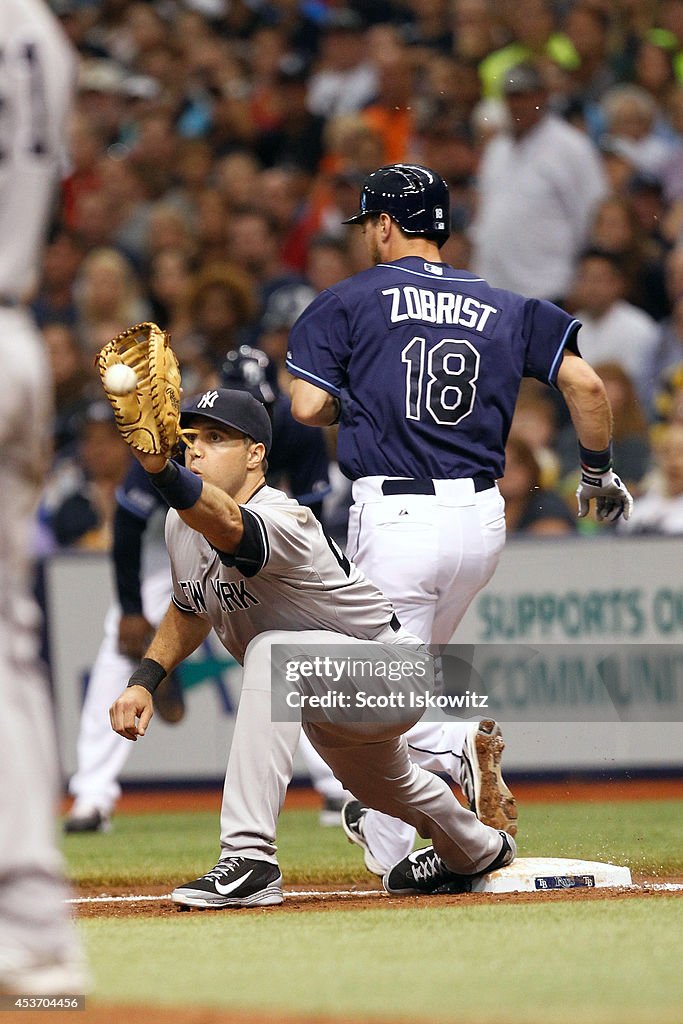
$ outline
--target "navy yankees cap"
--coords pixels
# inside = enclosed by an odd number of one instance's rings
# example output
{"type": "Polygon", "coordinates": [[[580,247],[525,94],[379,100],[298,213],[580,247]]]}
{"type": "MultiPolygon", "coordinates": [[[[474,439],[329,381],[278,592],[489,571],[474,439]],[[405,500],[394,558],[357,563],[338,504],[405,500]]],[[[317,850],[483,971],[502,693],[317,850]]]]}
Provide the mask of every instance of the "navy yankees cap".
{"type": "Polygon", "coordinates": [[[270,418],[263,403],[248,392],[232,389],[219,388],[211,389],[183,404],[180,417],[181,428],[187,427],[190,419],[195,416],[202,416],[235,429],[250,437],[256,442],[263,443],[268,455],[272,441],[272,430],[270,418]]]}

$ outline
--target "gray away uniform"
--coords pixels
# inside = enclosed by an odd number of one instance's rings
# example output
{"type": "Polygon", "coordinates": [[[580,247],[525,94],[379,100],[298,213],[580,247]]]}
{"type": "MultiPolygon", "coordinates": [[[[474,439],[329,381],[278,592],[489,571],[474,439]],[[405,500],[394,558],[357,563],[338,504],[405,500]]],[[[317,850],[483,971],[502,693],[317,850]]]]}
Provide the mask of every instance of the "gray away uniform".
{"type": "MultiPolygon", "coordinates": [[[[242,508],[245,535],[235,554],[219,554],[202,535],[184,524],[175,510],[168,511],[166,539],[172,566],[174,604],[184,612],[193,613],[211,624],[229,653],[244,665],[241,697],[226,774],[221,817],[221,855],[276,861],[275,829],[289,780],[302,723],[271,721],[270,645],[295,645],[303,658],[312,645],[350,645],[371,641],[379,645],[397,645],[414,651],[421,645],[417,637],[398,626],[391,603],[327,538],[312,513],[279,491],[263,485],[242,508]]],[[[404,734],[420,716],[418,711],[406,709],[406,722],[303,722],[306,734],[342,784],[364,803],[414,824],[454,872],[473,873],[487,866],[500,850],[500,835],[463,808],[443,780],[411,763],[404,734]]]]}

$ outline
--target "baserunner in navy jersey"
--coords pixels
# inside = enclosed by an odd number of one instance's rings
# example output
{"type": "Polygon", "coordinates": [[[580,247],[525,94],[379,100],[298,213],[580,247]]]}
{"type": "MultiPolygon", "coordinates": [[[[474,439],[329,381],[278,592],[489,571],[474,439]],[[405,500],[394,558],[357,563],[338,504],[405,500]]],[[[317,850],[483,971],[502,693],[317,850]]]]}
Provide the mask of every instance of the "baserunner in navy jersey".
{"type": "MultiPolygon", "coordinates": [[[[308,306],[291,331],[287,367],[295,379],[292,390],[292,414],[306,424],[325,425],[339,421],[338,462],[353,484],[347,553],[391,600],[403,624],[426,642],[448,644],[472,599],[493,575],[505,540],[504,503],[495,482],[504,472],[504,450],[522,377],[533,377],[562,392],[578,435],[583,473],[577,495],[582,517],[595,497],[600,519],[628,518],[633,499],[612,470],[610,408],[601,380],[580,356],[576,338],[581,324],[554,304],[495,288],[491,283],[441,262],[439,248],[449,237],[449,198],[447,185],[436,171],[416,165],[394,164],[375,171],[364,181],[358,213],[347,222],[359,224],[374,266],[325,290],[308,306]]],[[[472,724],[419,723],[408,735],[412,756],[421,766],[448,773],[462,786],[473,810],[488,824],[516,834],[516,804],[501,775],[502,738],[497,724],[489,720],[472,724]]],[[[364,849],[366,865],[379,874],[409,854],[415,833],[403,823],[351,802],[343,811],[346,835],[364,849]]]]}

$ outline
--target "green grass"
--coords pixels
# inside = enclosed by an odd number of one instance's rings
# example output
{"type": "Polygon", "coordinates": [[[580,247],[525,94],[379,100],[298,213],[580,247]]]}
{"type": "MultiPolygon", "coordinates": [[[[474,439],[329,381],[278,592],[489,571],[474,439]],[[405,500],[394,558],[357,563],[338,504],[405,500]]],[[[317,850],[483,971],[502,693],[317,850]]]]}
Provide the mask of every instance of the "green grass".
{"type": "MultiPolygon", "coordinates": [[[[620,803],[531,804],[523,807],[520,821],[519,856],[556,856],[613,861],[650,874],[683,874],[683,804],[679,801],[620,803]]],[[[72,880],[85,885],[174,884],[196,876],[215,863],[218,853],[218,808],[215,813],[169,813],[116,817],[112,834],[66,836],[63,843],[72,880]]],[[[347,842],[339,829],[319,829],[314,811],[291,811],[282,815],[278,837],[280,863],[287,884],[363,882],[366,878],[359,850],[347,842]]]]}
{"type": "Polygon", "coordinates": [[[116,1002],[255,1008],[272,1013],[274,1022],[285,1011],[354,1016],[362,1022],[373,1018],[477,1022],[493,1020],[516,1024],[679,1024],[683,1002],[683,903],[673,897],[622,901],[443,907],[420,900],[417,906],[356,911],[276,913],[268,910],[186,915],[154,920],[85,920],[83,926],[97,982],[97,999],[116,1002]],[[131,975],[131,965],[143,965],[144,983],[136,969],[131,975]],[[126,993],[121,990],[125,977],[133,983],[126,993]]]}
{"type": "MultiPolygon", "coordinates": [[[[104,916],[79,921],[96,979],[95,1000],[117,1003],[255,1009],[271,1015],[274,1023],[286,1012],[400,1021],[485,1024],[680,1024],[683,1014],[683,898],[668,896],[552,901],[441,906],[439,900],[380,901],[361,911],[329,904],[283,913],[269,909],[119,918],[104,916]]],[[[683,801],[626,803],[528,804],[521,809],[519,854],[611,860],[650,874],[683,874],[683,801]]],[[[153,882],[169,887],[198,875],[214,864],[218,851],[218,800],[216,812],[117,815],[112,834],[65,837],[64,846],[72,879],[104,890],[116,884],[134,888],[153,882]]],[[[283,813],[279,835],[281,865],[287,884],[369,882],[358,849],[347,843],[339,829],[319,829],[313,810],[283,813]]]]}

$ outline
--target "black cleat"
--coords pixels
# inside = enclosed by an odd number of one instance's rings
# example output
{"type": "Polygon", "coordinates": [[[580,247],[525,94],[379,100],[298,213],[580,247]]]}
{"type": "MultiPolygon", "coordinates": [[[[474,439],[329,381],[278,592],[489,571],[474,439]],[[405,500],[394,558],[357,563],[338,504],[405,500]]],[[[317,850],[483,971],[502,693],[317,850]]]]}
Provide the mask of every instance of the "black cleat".
{"type": "Polygon", "coordinates": [[[232,908],[275,905],[283,903],[282,878],[278,865],[269,862],[236,856],[231,856],[219,861],[217,865],[203,876],[173,890],[171,897],[174,903],[190,908],[204,909],[209,908],[232,908]]]}
{"type": "Polygon", "coordinates": [[[383,879],[383,885],[386,892],[392,895],[429,895],[470,892],[473,881],[482,876],[512,863],[516,855],[516,845],[514,839],[501,830],[502,847],[498,855],[485,869],[474,874],[467,875],[454,872],[449,869],[431,846],[413,852],[397,864],[386,873],[383,879]]]}
{"type": "Polygon", "coordinates": [[[349,841],[357,845],[363,850],[366,868],[372,873],[381,876],[385,874],[385,868],[376,859],[373,855],[364,834],[364,819],[368,808],[356,799],[345,802],[341,812],[341,821],[342,827],[349,841]]]}

